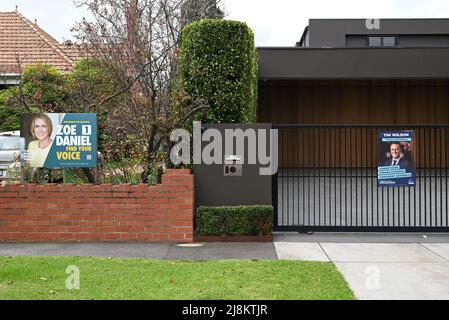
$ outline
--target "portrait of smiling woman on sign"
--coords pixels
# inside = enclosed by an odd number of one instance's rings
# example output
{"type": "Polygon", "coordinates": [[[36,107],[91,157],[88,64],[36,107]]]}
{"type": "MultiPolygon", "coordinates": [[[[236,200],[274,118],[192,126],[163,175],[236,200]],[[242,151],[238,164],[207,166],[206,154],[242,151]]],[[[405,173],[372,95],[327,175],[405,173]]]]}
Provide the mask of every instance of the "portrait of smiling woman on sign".
{"type": "Polygon", "coordinates": [[[89,114],[75,113],[71,114],[61,113],[38,113],[36,114],[23,114],[21,117],[21,129],[20,133],[25,142],[27,148],[24,154],[25,165],[34,168],[55,168],[59,169],[64,168],[95,168],[97,165],[97,121],[96,114],[89,114]]]}
{"type": "Polygon", "coordinates": [[[53,140],[51,138],[53,127],[51,119],[45,114],[38,114],[33,117],[32,123],[31,121],[30,131],[35,140],[30,142],[27,149],[29,154],[30,166],[36,168],[43,167],[46,159],[51,148],[53,140]]]}

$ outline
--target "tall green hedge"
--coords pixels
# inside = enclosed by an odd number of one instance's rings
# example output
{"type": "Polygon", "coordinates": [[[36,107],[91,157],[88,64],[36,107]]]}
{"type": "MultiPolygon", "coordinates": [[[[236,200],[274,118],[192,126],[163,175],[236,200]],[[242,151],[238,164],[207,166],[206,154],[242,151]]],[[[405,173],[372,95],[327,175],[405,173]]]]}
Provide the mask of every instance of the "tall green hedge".
{"type": "Polygon", "coordinates": [[[187,25],[183,30],[180,63],[182,84],[185,92],[191,97],[193,102],[200,98],[205,99],[211,107],[195,115],[195,119],[207,123],[250,123],[256,121],[257,96],[257,53],[254,43],[254,36],[252,31],[245,23],[237,21],[204,19],[187,25]]]}

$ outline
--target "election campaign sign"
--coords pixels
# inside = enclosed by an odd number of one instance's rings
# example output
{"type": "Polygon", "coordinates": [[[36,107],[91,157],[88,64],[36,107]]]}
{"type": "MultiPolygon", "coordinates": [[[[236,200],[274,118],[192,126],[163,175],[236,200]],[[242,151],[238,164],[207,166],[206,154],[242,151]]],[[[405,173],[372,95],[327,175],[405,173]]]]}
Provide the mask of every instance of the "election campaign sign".
{"type": "Polygon", "coordinates": [[[379,132],[379,138],[378,173],[378,187],[393,187],[416,186],[416,171],[414,157],[414,131],[398,131],[396,132],[379,132]]]}
{"type": "Polygon", "coordinates": [[[26,114],[21,117],[21,135],[25,140],[26,149],[25,154],[25,163],[35,168],[92,168],[97,166],[97,118],[95,114],[41,113],[37,114],[26,114]]]}

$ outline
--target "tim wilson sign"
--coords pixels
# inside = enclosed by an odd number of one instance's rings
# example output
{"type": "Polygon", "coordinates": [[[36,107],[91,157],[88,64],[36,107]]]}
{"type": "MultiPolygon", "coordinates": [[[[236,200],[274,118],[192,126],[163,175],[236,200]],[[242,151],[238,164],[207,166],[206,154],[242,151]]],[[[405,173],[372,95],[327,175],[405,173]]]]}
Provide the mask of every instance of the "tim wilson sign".
{"type": "Polygon", "coordinates": [[[378,148],[379,152],[378,157],[378,187],[408,187],[416,185],[416,171],[414,157],[414,131],[398,131],[396,132],[380,132],[379,137],[378,148]]]}

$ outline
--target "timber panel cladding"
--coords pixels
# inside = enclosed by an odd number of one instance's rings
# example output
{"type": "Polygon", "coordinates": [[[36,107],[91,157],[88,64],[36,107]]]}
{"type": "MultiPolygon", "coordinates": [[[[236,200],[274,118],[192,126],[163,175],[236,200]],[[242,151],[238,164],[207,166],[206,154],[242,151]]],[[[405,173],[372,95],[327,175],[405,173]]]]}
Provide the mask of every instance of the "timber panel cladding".
{"type": "Polygon", "coordinates": [[[449,124],[449,80],[289,80],[269,80],[259,82],[259,99],[258,122],[279,124],[288,123],[313,124],[449,124]]]}
{"type": "Polygon", "coordinates": [[[362,128],[358,127],[350,128],[323,128],[309,127],[288,129],[284,127],[278,131],[279,151],[279,168],[286,168],[375,168],[379,165],[378,142],[378,132],[383,131],[414,130],[415,136],[413,147],[413,158],[417,168],[449,168],[449,128],[445,127],[435,127],[423,128],[406,127],[399,129],[386,126],[382,128],[362,128]]]}
{"type": "Polygon", "coordinates": [[[0,242],[37,242],[41,241],[74,242],[193,242],[193,206],[194,192],[193,177],[188,170],[170,170],[163,177],[162,184],[157,186],[139,185],[41,185],[13,185],[0,187],[0,242]]]}
{"type": "MultiPolygon", "coordinates": [[[[259,98],[258,121],[262,123],[335,124],[374,124],[391,125],[436,124],[449,124],[449,80],[277,80],[259,81],[259,98]]],[[[331,129],[297,130],[286,129],[279,132],[279,167],[375,167],[377,162],[377,131],[373,129],[364,131],[331,129]],[[299,155],[300,150],[307,150],[312,154],[328,154],[329,158],[325,158],[312,162],[299,155]],[[344,145],[367,148],[358,158],[354,149],[348,148],[344,151],[344,145]],[[325,152],[331,147],[344,154],[325,152]]],[[[428,150],[428,158],[421,157],[416,160],[418,167],[433,167],[446,166],[444,159],[448,156],[449,150],[443,146],[449,139],[447,130],[441,132],[436,130],[416,130],[416,147],[428,150]]],[[[420,151],[420,155],[426,154],[420,151]]]]}

